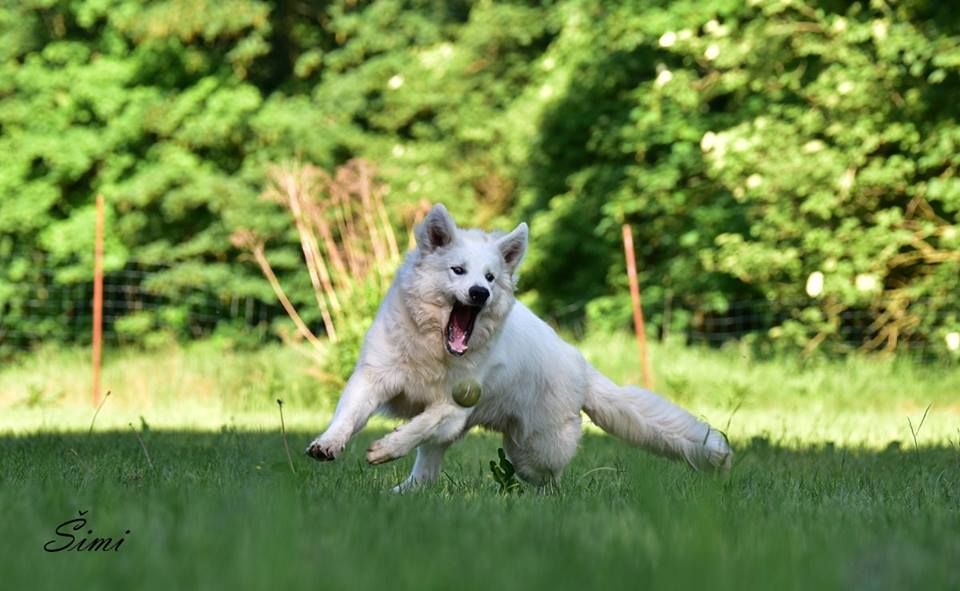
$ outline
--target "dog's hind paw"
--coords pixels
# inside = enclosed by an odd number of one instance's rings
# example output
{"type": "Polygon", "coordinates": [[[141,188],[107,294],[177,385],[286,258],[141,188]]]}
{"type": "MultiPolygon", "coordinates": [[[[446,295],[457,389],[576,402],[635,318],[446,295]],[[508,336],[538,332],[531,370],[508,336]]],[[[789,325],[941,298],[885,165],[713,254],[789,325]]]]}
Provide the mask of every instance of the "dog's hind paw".
{"type": "Polygon", "coordinates": [[[368,463],[375,465],[381,464],[401,458],[404,453],[399,453],[383,438],[373,442],[368,449],[366,456],[368,463]]]}
{"type": "Polygon", "coordinates": [[[318,438],[309,444],[305,450],[305,454],[319,461],[333,461],[343,449],[343,445],[332,445],[318,438]]]}

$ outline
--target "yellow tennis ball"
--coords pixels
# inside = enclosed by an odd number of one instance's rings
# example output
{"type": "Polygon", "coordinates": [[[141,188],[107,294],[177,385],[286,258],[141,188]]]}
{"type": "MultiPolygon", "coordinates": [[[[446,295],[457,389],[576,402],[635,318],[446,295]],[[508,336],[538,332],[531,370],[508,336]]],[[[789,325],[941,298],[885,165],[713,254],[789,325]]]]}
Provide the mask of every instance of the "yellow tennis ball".
{"type": "Polygon", "coordinates": [[[468,379],[457,384],[453,389],[453,398],[461,407],[472,407],[476,405],[481,397],[482,387],[480,383],[472,379],[468,379]]]}

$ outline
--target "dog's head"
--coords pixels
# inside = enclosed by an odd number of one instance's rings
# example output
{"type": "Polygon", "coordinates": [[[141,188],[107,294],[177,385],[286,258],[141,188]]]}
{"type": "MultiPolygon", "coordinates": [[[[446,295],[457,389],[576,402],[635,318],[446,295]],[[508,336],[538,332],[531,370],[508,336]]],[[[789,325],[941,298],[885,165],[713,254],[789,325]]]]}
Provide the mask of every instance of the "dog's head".
{"type": "Polygon", "coordinates": [[[416,230],[417,249],[413,256],[411,268],[402,288],[406,305],[419,326],[431,331],[439,329],[447,354],[462,357],[468,350],[482,347],[496,331],[513,304],[517,269],[526,251],[528,236],[527,224],[522,223],[508,234],[485,232],[473,229],[459,229],[444,206],[439,204],[434,206],[416,230]]]}

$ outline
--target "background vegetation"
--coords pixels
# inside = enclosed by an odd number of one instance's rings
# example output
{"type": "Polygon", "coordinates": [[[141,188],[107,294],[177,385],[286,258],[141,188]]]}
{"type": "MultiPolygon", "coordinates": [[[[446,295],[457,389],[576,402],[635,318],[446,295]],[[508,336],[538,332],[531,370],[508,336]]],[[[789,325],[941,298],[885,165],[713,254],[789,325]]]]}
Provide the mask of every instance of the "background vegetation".
{"type": "MultiPolygon", "coordinates": [[[[626,327],[629,317],[618,225],[632,222],[638,238],[642,286],[653,324],[679,330],[725,314],[736,301],[765,301],[760,336],[778,346],[895,348],[910,341],[944,354],[946,333],[957,331],[960,264],[960,127],[956,97],[960,91],[960,28],[949,4],[925,0],[856,2],[752,0],[602,2],[598,0],[534,2],[224,0],[219,2],[103,0],[28,0],[0,6],[0,331],[29,324],[36,339],[63,339],[62,325],[28,316],[28,302],[43,301],[57,285],[89,284],[94,195],[103,192],[108,202],[107,270],[162,263],[148,290],[166,297],[164,308],[126,328],[146,336],[162,325],[189,336],[185,309],[238,296],[275,301],[255,265],[241,260],[228,238],[238,228],[255,229],[266,241],[268,257],[309,322],[319,321],[292,223],[283,208],[260,198],[269,164],[297,158],[330,170],[356,156],[377,162],[393,224],[408,227],[422,201],[444,201],[467,224],[489,226],[531,220],[534,238],[523,285],[527,300],[541,313],[603,329],[626,327]],[[804,286],[817,272],[823,276],[823,293],[810,298],[804,286]]],[[[83,314],[82,306],[72,302],[57,314],[83,314]]]]}

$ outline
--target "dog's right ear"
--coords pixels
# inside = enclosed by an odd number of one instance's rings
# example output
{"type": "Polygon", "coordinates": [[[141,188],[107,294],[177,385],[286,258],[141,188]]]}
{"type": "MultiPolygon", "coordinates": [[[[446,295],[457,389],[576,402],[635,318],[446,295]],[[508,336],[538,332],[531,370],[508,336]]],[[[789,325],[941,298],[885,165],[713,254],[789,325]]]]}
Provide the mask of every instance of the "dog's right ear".
{"type": "Polygon", "coordinates": [[[448,245],[453,241],[457,227],[452,217],[444,205],[437,203],[429,212],[423,221],[416,229],[416,241],[421,251],[430,252],[448,245]]]}

